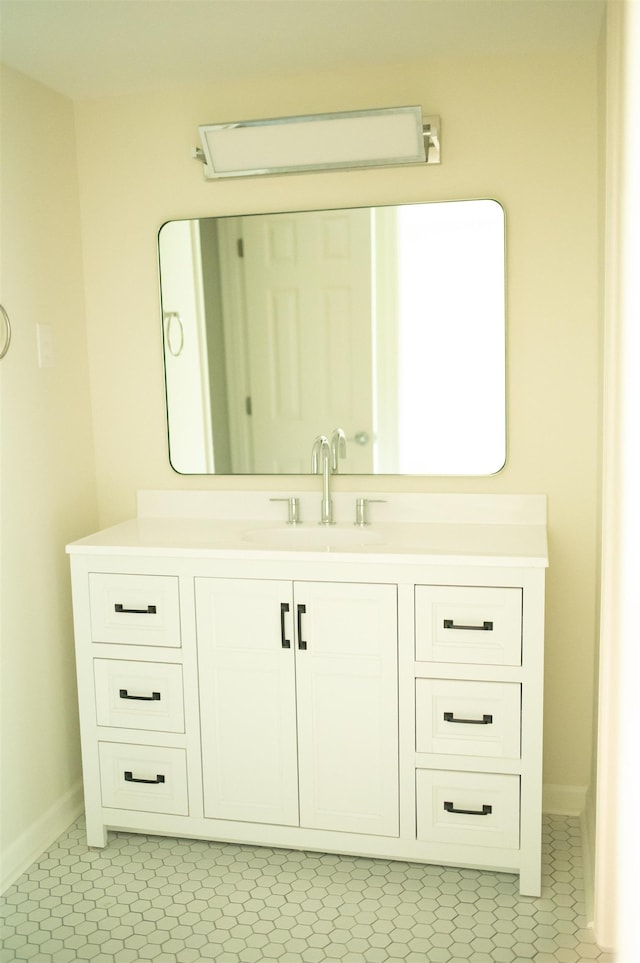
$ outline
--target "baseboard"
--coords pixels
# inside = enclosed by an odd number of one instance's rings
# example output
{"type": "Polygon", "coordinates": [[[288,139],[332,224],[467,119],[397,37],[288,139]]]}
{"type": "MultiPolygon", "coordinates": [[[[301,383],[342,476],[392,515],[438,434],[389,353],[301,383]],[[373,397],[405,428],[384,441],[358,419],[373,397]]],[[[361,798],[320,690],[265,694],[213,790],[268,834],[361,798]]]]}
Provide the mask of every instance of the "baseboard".
{"type": "Polygon", "coordinates": [[[577,786],[566,786],[550,784],[544,784],[542,795],[542,808],[544,813],[555,815],[568,815],[580,817],[585,810],[587,798],[587,787],[577,786]]]}
{"type": "Polygon", "coordinates": [[[593,927],[594,909],[595,822],[595,807],[592,787],[562,786],[548,784],[543,786],[543,812],[555,815],[569,815],[578,817],[580,821],[584,875],[585,899],[585,911],[588,928],[593,927]]]}
{"type": "Polygon", "coordinates": [[[581,828],[584,872],[585,900],[585,909],[587,925],[592,927],[594,916],[595,846],[595,810],[593,790],[590,786],[586,796],[585,808],[581,816],[581,828]]]}
{"type": "Polygon", "coordinates": [[[82,785],[79,781],[62,797],[58,800],[34,823],[17,839],[13,841],[1,855],[0,864],[0,894],[4,893],[22,874],[33,862],[37,860],[83,811],[83,796],[82,785]]]}

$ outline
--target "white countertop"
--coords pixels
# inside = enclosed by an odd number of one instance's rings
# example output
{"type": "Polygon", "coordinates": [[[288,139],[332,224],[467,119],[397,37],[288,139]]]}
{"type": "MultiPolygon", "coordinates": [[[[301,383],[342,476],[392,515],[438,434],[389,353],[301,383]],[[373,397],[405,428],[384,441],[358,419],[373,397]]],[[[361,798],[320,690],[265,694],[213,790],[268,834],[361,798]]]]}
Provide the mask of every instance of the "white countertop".
{"type": "MultiPolygon", "coordinates": [[[[162,505],[162,498],[140,498],[138,517],[83,538],[66,547],[70,554],[252,559],[261,561],[289,559],[358,561],[365,562],[407,562],[429,564],[481,564],[493,566],[512,565],[532,567],[547,567],[546,502],[543,496],[414,496],[381,495],[387,503],[373,506],[385,518],[361,529],[340,518],[351,512],[354,495],[342,497],[337,524],[328,529],[309,519],[293,530],[282,522],[283,506],[270,504],[267,499],[283,493],[252,493],[246,517],[235,517],[231,505],[242,505],[246,493],[222,493],[227,499],[189,499],[189,493],[171,493],[162,517],[147,517],[145,511],[162,505]],[[174,495],[184,495],[185,512],[180,515],[174,495]],[[202,518],[191,515],[195,504],[200,510],[213,506],[202,518]],[[432,521],[435,504],[442,521],[432,521]],[[257,505],[270,517],[258,517],[257,505]],[[220,513],[221,504],[227,517],[210,517],[220,513]],[[409,522],[407,514],[420,519],[409,522]],[[505,506],[501,518],[501,498],[505,506]]],[[[195,493],[212,497],[217,493],[195,493]]]]}

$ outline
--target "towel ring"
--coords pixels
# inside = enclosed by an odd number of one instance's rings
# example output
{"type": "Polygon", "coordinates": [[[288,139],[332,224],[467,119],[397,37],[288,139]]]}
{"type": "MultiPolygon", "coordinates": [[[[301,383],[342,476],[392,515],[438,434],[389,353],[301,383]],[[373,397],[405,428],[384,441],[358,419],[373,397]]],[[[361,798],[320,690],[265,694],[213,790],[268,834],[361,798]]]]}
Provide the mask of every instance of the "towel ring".
{"type": "Polygon", "coordinates": [[[179,357],[182,352],[184,345],[184,326],[179,312],[173,311],[169,311],[164,313],[166,329],[166,345],[169,352],[173,357],[179,357]],[[174,320],[178,331],[177,346],[172,339],[172,329],[174,320]]]}
{"type": "Polygon", "coordinates": [[[3,347],[0,350],[0,360],[6,356],[11,342],[11,326],[8,314],[2,305],[0,303],[0,316],[4,322],[5,330],[5,338],[3,347]]]}

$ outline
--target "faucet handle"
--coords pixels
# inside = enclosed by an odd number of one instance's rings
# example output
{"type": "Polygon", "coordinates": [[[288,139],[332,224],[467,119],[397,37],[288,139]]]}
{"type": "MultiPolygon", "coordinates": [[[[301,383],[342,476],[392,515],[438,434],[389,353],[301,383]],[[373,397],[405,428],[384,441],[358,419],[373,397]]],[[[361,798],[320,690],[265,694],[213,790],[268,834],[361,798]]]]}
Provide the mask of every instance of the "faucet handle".
{"type": "Polygon", "coordinates": [[[354,525],[362,527],[369,524],[367,506],[372,503],[385,503],[386,499],[370,499],[363,497],[358,497],[356,500],[356,515],[354,525]]]}
{"type": "Polygon", "coordinates": [[[294,496],[288,497],[276,497],[270,498],[270,501],[275,502],[287,502],[288,506],[288,517],[287,524],[296,525],[301,522],[300,513],[300,507],[299,498],[294,496]]]}

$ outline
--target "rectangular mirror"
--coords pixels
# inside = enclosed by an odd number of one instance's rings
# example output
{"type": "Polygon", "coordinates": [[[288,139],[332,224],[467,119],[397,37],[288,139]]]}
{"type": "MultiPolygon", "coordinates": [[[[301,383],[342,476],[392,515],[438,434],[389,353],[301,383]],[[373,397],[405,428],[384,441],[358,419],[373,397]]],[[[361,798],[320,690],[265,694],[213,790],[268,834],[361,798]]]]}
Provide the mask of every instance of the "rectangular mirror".
{"type": "Polygon", "coordinates": [[[180,220],[166,222],[159,231],[160,280],[170,463],[182,474],[295,474],[309,472],[313,438],[342,429],[347,437],[347,454],[339,463],[341,473],[445,475],[489,475],[501,470],[505,461],[505,231],[503,207],[492,199],[180,220]]]}

